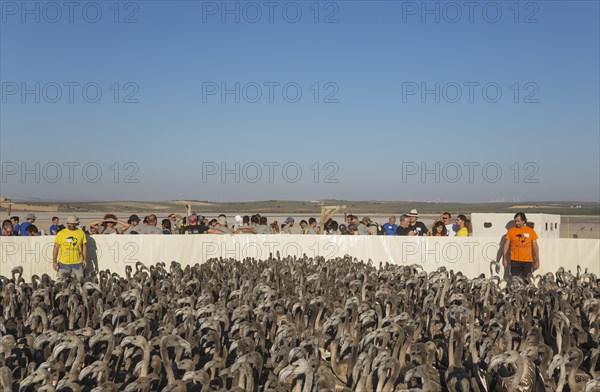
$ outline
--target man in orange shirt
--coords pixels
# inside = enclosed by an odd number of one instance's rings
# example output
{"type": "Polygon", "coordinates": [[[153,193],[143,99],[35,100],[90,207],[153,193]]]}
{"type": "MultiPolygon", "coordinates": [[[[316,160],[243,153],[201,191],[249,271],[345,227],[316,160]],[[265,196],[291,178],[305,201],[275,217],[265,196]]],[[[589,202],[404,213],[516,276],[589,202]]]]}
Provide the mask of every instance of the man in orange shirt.
{"type": "Polygon", "coordinates": [[[536,233],[533,229],[526,225],[527,220],[524,212],[519,212],[515,214],[514,219],[516,226],[508,230],[503,251],[504,256],[503,263],[505,269],[508,265],[508,252],[510,248],[511,271],[511,275],[520,277],[525,280],[529,274],[539,269],[539,248],[537,242],[538,237],[536,233]]]}

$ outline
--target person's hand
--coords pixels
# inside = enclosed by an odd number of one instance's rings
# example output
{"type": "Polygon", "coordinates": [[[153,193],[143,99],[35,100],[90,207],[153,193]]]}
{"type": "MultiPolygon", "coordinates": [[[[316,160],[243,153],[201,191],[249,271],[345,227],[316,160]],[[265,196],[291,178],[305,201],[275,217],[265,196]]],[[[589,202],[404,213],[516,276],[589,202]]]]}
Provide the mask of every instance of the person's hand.
{"type": "Polygon", "coordinates": [[[533,270],[535,271],[539,269],[540,265],[539,260],[535,260],[537,261],[534,261],[534,266],[533,270]]]}
{"type": "Polygon", "coordinates": [[[508,266],[508,263],[506,258],[503,258],[503,262],[502,263],[505,268],[508,266]]]}
{"type": "Polygon", "coordinates": [[[83,269],[85,270],[87,267],[87,260],[84,259],[82,265],[83,263],[83,269]]]}
{"type": "Polygon", "coordinates": [[[57,272],[58,272],[59,266],[57,261],[53,261],[53,269],[57,272]]]}
{"type": "Polygon", "coordinates": [[[414,231],[409,231],[408,234],[408,236],[415,236],[415,235],[414,231]]]}

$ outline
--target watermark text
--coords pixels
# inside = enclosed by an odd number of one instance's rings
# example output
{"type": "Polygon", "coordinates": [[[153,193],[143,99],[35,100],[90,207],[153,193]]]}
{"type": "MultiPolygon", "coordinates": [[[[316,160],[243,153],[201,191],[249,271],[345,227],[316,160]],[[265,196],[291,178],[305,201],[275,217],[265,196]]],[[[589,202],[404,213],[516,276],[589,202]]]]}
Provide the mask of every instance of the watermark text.
{"type": "Polygon", "coordinates": [[[78,182],[91,183],[99,183],[103,178],[107,182],[130,184],[135,184],[139,183],[138,175],[140,170],[139,165],[135,162],[126,162],[124,163],[114,162],[108,165],[104,165],[94,161],[82,162],[71,161],[67,162],[30,162],[2,161],[0,164],[1,171],[0,178],[2,184],[11,183],[74,183],[78,182]]]}
{"type": "Polygon", "coordinates": [[[533,184],[539,183],[538,172],[539,174],[539,165],[535,162],[526,162],[524,163],[514,162],[506,167],[496,162],[470,162],[402,162],[401,169],[401,177],[403,183],[414,182],[427,183],[425,182],[443,183],[474,183],[478,182],[491,183],[499,183],[504,177],[515,183],[533,184]]]}
{"type": "Polygon", "coordinates": [[[297,183],[304,179],[316,183],[334,184],[339,183],[338,175],[340,168],[336,162],[327,162],[323,163],[315,162],[307,166],[294,161],[282,162],[202,162],[202,183],[215,182],[227,183],[228,182],[239,183],[243,182],[248,183],[297,183]]]}
{"type": "Polygon", "coordinates": [[[139,22],[139,14],[140,8],[137,2],[129,1],[98,2],[94,1],[1,1],[0,6],[1,19],[2,23],[46,23],[50,24],[61,23],[90,23],[94,24],[105,21],[128,24],[139,22]]]}

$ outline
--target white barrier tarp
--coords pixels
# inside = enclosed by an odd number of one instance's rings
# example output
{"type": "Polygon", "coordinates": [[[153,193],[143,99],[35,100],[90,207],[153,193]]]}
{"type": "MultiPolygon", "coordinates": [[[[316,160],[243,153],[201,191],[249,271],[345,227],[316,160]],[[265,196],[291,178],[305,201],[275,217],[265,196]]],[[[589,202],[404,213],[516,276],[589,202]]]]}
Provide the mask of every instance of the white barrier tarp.
{"type": "MultiPolygon", "coordinates": [[[[134,267],[138,261],[148,265],[165,262],[177,261],[183,265],[193,265],[217,257],[243,259],[249,257],[264,259],[279,252],[281,257],[306,255],[310,257],[322,256],[326,258],[342,257],[348,255],[364,261],[371,259],[376,267],[380,262],[406,265],[415,264],[421,265],[425,271],[433,271],[441,266],[461,272],[471,278],[483,273],[490,276],[490,262],[497,260],[500,240],[496,238],[468,237],[462,238],[361,236],[275,235],[99,235],[88,238],[88,258],[92,265],[124,275],[127,264],[134,267]]],[[[23,266],[25,280],[35,274],[54,274],[52,263],[53,236],[36,237],[0,237],[0,275],[9,276],[14,267],[23,266]]],[[[560,266],[575,272],[578,265],[600,277],[600,239],[565,239],[539,238],[541,268],[538,273],[555,272],[560,266]]]]}

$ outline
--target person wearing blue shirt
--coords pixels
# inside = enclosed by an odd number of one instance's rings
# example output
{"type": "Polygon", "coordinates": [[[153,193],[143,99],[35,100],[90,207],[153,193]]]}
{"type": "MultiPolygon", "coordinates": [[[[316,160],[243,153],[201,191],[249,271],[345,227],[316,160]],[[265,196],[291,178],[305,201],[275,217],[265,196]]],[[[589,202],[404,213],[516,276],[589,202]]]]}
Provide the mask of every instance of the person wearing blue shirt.
{"type": "Polygon", "coordinates": [[[391,216],[388,223],[384,224],[383,227],[385,231],[385,235],[388,235],[395,236],[398,226],[395,222],[396,222],[396,218],[395,216],[391,216]]]}
{"type": "Polygon", "coordinates": [[[11,222],[13,227],[13,235],[18,236],[20,235],[20,223],[19,225],[20,218],[17,216],[12,216],[10,219],[11,222]]]}
{"type": "Polygon", "coordinates": [[[26,222],[22,223],[20,227],[20,236],[29,236],[29,234],[27,230],[27,227],[34,223],[37,217],[33,214],[28,214],[26,218],[26,222]]]}
{"type": "Polygon", "coordinates": [[[55,216],[52,219],[52,224],[50,227],[49,231],[49,235],[56,235],[60,229],[59,226],[59,218],[55,216]]]}

